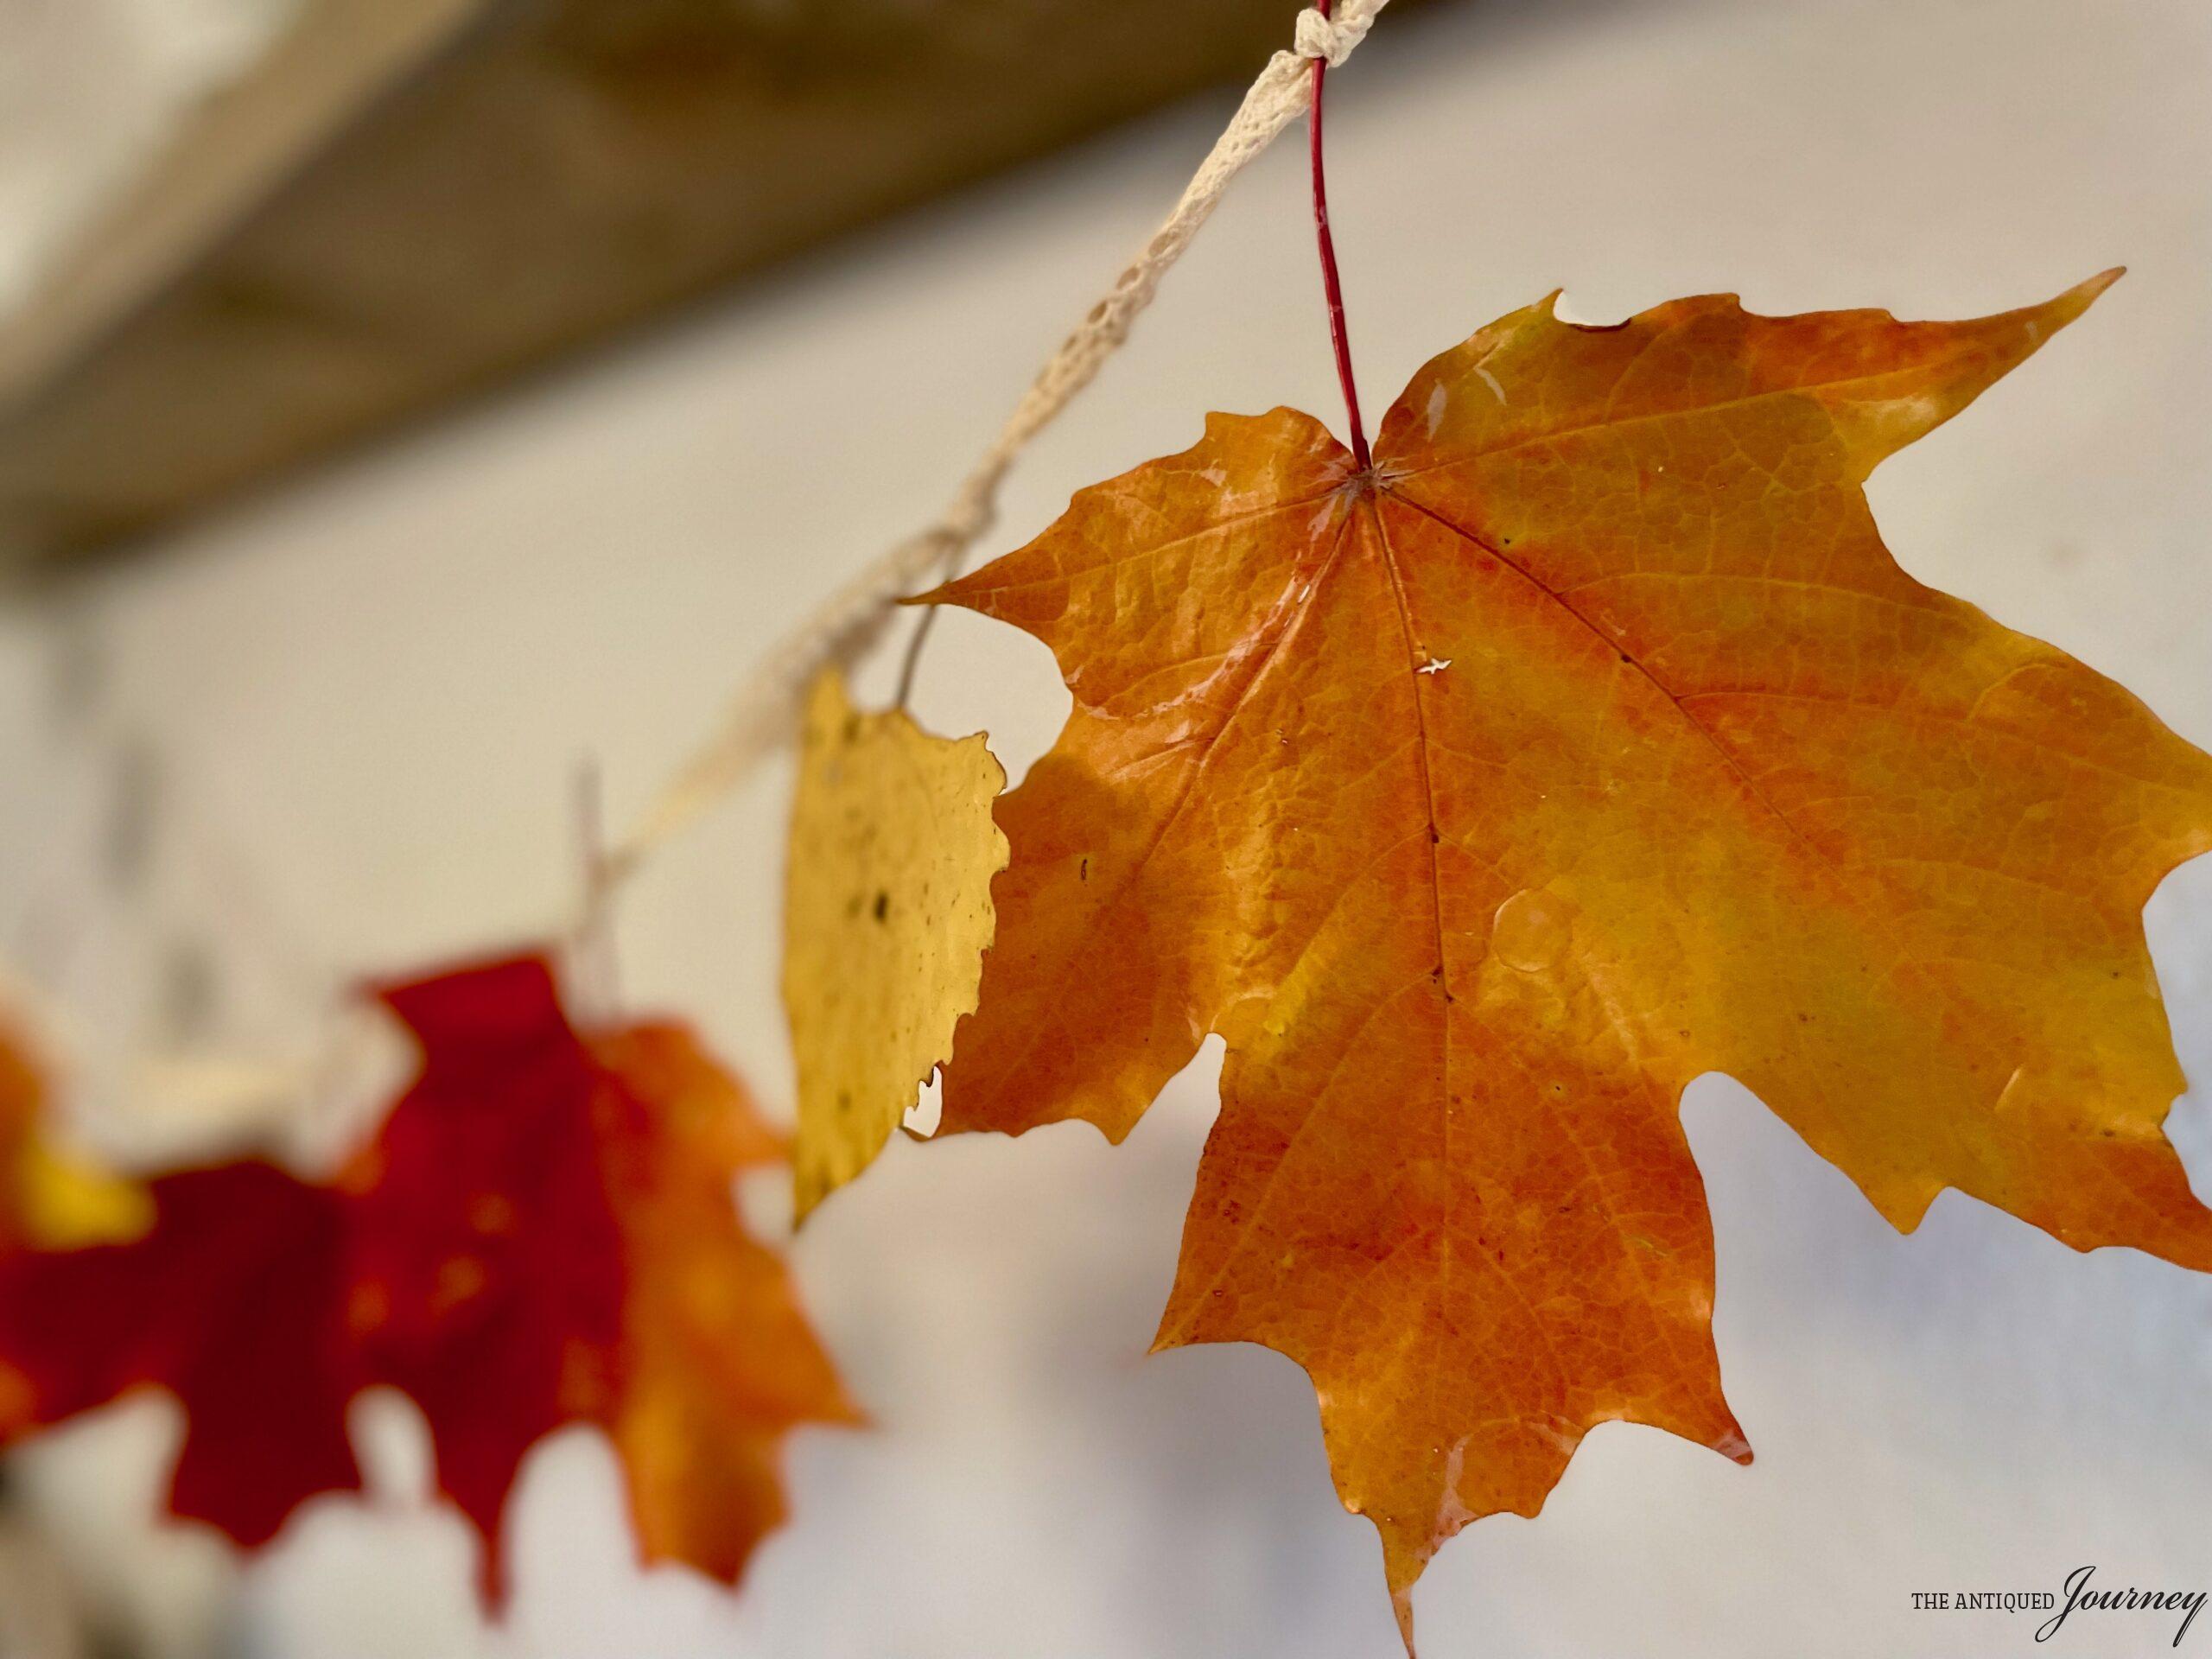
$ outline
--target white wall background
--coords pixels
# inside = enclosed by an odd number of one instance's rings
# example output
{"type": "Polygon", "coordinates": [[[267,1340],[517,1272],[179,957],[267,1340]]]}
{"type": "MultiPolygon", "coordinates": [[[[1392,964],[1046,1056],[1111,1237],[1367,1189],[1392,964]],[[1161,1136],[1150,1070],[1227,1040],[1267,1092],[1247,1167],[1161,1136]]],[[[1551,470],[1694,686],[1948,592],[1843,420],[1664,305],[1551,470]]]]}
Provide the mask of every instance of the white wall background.
{"type": "MultiPolygon", "coordinates": [[[[805,263],[642,346],[299,486],[5,622],[0,865],[20,954],[78,1008],[95,1057],[160,1033],[159,957],[205,931],[232,966],[219,1028],[270,1039],[326,974],[397,968],[533,934],[563,913],[575,879],[567,793],[580,755],[600,758],[618,820],[640,802],[773,637],[875,550],[927,519],[1051,346],[1162,212],[1227,111],[1213,99],[805,263]],[[87,847],[119,746],[158,755],[154,875],[128,902],[103,895],[87,847]]],[[[2134,274],[2010,383],[1877,476],[1874,505],[1907,568],[2122,677],[2187,736],[2212,743],[2212,10],[2201,0],[1717,0],[1610,7],[1559,1],[1392,17],[1332,88],[1334,202],[1363,388],[1376,410],[1422,358],[1559,283],[1586,321],[1719,288],[1770,312],[1870,303],[1940,317],[2024,303],[2123,259],[2134,274]]],[[[219,1612],[211,1541],[137,1525],[170,1423],[143,1406],[64,1435],[29,1459],[84,1552],[129,1586],[175,1652],[200,1637],[289,1659],[753,1655],[957,1659],[1387,1656],[1395,1644],[1372,1530],[1333,1504],[1308,1386],[1288,1362],[1247,1347],[1145,1358],[1213,1098],[1204,1058],[1119,1151],[1083,1128],[891,1150],[871,1179],[828,1205],[792,1253],[809,1300],[879,1428],[800,1437],[790,1463],[796,1520],[764,1548],[742,1598],[628,1567],[609,1457],[581,1433],[547,1447],[523,1484],[518,1608],[504,1633],[475,1622],[459,1525],[419,1508],[422,1447],[404,1405],[367,1407],[385,1489],[370,1505],[317,1505],[219,1612]]],[[[1685,1109],[1716,1220],[1723,1370],[1759,1460],[1750,1470],[1628,1425],[1592,1434],[1539,1522],[1482,1522],[1439,1554],[1416,1603],[1432,1656],[2121,1655],[2167,1652],[2166,1615],[2086,1615],[2041,1650],[2022,1615],[1911,1612],[1915,1589],[2045,1589],[2085,1562],[2110,1582],[2212,1589],[2212,1282],[2125,1251],[2085,1256],[1955,1194],[1904,1240],[1739,1087],[1708,1078],[1685,1109]]],[[[1207,408],[1337,410],[1294,144],[1249,175],[1100,385],[1021,466],[999,547],[1041,528],[1073,488],[1191,442],[1207,408]]],[[[635,890],[620,940],[629,999],[693,1016],[772,1099],[788,1084],[775,1000],[780,772],[690,838],[635,890]]],[[[919,710],[950,732],[988,725],[1017,776],[1056,731],[1066,699],[1032,641],[949,615],[924,669],[919,710]]],[[[2212,864],[2171,880],[2148,917],[2185,1065],[2212,1077],[2212,864]]],[[[2205,1103],[2184,1097],[2171,1129],[2212,1191],[2205,1103]]]]}

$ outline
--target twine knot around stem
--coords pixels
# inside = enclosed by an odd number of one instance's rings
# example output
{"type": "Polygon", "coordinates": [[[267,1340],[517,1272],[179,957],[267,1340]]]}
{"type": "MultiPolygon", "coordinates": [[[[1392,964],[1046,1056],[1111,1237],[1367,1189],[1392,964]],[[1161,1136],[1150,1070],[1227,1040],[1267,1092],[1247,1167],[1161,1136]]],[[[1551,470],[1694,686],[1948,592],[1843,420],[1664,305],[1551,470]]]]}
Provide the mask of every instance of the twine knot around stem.
{"type": "Polygon", "coordinates": [[[1332,68],[1341,67],[1368,35],[1373,21],[1373,10],[1356,6],[1347,8],[1344,15],[1334,17],[1313,7],[1300,11],[1295,23],[1294,50],[1300,58],[1321,60],[1332,68]]]}

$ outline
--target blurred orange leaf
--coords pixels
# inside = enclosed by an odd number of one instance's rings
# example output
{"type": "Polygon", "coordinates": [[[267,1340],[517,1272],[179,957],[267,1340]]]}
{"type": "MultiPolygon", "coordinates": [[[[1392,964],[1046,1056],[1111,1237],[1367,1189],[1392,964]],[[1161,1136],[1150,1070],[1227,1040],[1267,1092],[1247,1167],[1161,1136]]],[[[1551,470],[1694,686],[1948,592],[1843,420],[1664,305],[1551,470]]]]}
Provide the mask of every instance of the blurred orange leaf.
{"type": "Polygon", "coordinates": [[[343,1414],[360,1388],[390,1383],[415,1398],[430,1425],[440,1485],[483,1536],[486,1597],[503,1594],[502,1516],[523,1456],[549,1432],[576,1421],[606,1428],[624,1466],[644,1557],[681,1560],[729,1583],[783,1512],[777,1470],[781,1436],[802,1421],[851,1422],[856,1416],[798,1306],[781,1261],[747,1236],[733,1205],[736,1172],[783,1154],[739,1086],[676,1027],[645,1026],[582,1037],[566,1020],[546,962],[522,957],[387,989],[382,995],[421,1044],[423,1068],[377,1136],[330,1185],[308,1184],[267,1164],[245,1163],[156,1180],[153,1230],[137,1243],[0,1259],[0,1440],[68,1418],[141,1384],[170,1390],[188,1417],[170,1504],[251,1546],[265,1542],[307,1497],[359,1485],[343,1414]]]}
{"type": "Polygon", "coordinates": [[[0,1027],[0,1253],[22,1243],[22,1202],[19,1172],[34,1134],[43,1090],[38,1073],[6,1029],[0,1027]]]}
{"type": "Polygon", "coordinates": [[[1014,861],[995,886],[999,934],[944,1083],[945,1127],[1012,1131],[1080,1116],[1119,1140],[1211,1030],[1227,1039],[1221,1110],[1201,1167],[1159,1344],[1242,1339],[1274,1346],[1312,1373],[1339,1495],[1380,1528],[1392,1596],[1410,1640],[1409,1588],[1440,1542],[1486,1513],[1535,1514],[1592,1425],[1628,1419],[1748,1459],[1717,1375],[1710,1222],[1676,1109],[1688,1082],[1716,1070],[1747,1083],[1903,1229],[1947,1185],[1999,1205],[2079,1248],[2120,1243],[2212,1268],[2212,1230],[2159,1127],[2181,1084],[2140,927],[2141,906],[2167,869],[2212,845],[2212,764],[2110,680],[1904,575],[1880,542],[1860,486],[1878,461],[1949,417],[2089,305],[2110,275],[2041,306],[1968,323],[1903,323],[1877,311],[1759,318],[1726,296],[1671,302],[1613,328],[1564,325],[1547,302],[1507,317],[1422,368],[1387,417],[1368,474],[1310,416],[1214,417],[1197,447],[1089,490],[1035,543],[931,595],[1020,625],[1053,648],[1075,706],[1059,741],[1000,807],[1014,861]]]}

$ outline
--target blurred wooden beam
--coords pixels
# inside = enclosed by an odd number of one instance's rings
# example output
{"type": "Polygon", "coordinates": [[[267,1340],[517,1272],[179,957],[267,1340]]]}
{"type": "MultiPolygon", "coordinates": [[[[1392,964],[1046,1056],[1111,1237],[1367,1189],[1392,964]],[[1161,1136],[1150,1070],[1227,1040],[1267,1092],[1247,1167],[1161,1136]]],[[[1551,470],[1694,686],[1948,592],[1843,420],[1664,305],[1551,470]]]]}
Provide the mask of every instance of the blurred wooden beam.
{"type": "Polygon", "coordinates": [[[0,329],[0,407],[17,402],[83,355],[111,328],[190,268],[236,221],[283,181],[304,156],[357,116],[377,93],[456,35],[485,0],[312,0],[298,24],[285,35],[256,70],[200,110],[57,275],[0,329]]]}
{"type": "Polygon", "coordinates": [[[1246,78],[1290,35],[1296,0],[321,0],[292,38],[188,140],[146,192],[0,342],[0,557],[42,562],[143,536],[260,480],[450,403],[817,241],[1214,82],[1246,78]]]}

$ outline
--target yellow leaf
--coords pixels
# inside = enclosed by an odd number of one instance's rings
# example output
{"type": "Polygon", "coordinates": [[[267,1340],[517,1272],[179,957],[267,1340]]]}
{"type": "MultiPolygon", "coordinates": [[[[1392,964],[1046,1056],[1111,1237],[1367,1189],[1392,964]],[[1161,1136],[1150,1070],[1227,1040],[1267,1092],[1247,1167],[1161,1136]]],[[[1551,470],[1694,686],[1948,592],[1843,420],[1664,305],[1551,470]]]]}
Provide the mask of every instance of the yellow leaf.
{"type": "Polygon", "coordinates": [[[13,1245],[45,1249],[71,1249],[132,1240],[143,1233],[153,1221],[150,1202],[141,1185],[106,1173],[57,1150],[42,1128],[45,1090],[38,1072],[20,1047],[0,1031],[0,1249],[13,1245]]]}
{"type": "Polygon", "coordinates": [[[60,1153],[42,1140],[34,1139],[19,1154],[16,1196],[23,1238],[35,1248],[51,1250],[71,1250],[136,1240],[149,1229],[155,1217],[151,1202],[143,1186],[60,1153]]]}
{"type": "Polygon", "coordinates": [[[818,679],[809,697],[787,872],[783,992],[798,1071],[798,1129],[793,1154],[798,1218],[872,1162],[935,1067],[950,1055],[955,1024],[975,1008],[982,956],[995,927],[990,880],[1007,862],[1007,843],[992,820],[992,804],[1006,779],[980,734],[956,741],[925,734],[904,712],[858,713],[834,670],[818,679]]]}

